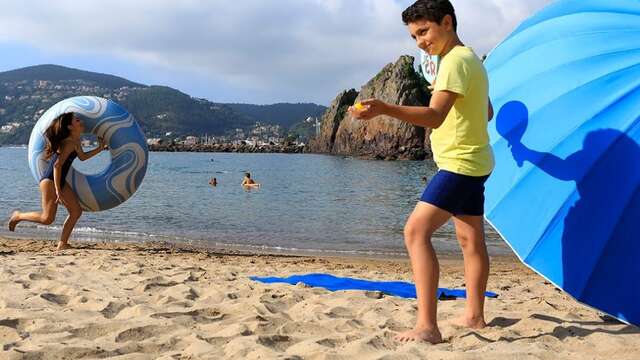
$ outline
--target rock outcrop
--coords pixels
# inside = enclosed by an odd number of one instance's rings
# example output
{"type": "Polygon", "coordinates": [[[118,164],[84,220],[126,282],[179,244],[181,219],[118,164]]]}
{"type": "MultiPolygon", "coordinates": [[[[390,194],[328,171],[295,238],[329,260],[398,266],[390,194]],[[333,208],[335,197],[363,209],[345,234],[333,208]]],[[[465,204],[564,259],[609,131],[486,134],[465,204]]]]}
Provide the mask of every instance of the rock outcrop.
{"type": "Polygon", "coordinates": [[[414,126],[386,116],[382,116],[368,121],[354,120],[345,110],[359,100],[370,98],[376,98],[389,103],[404,105],[427,105],[430,97],[425,88],[425,82],[421,81],[413,66],[414,60],[412,56],[402,56],[394,63],[386,66],[358,92],[351,90],[341,93],[333,102],[322,118],[322,126],[320,134],[310,142],[308,151],[381,159],[405,159],[414,160],[431,158],[429,149],[428,134],[424,128],[414,126]]]}
{"type": "Polygon", "coordinates": [[[358,93],[354,88],[339,94],[322,116],[320,135],[311,140],[309,146],[311,152],[326,153],[332,153],[336,135],[342,121],[348,116],[347,109],[349,106],[353,105],[358,93]]]}

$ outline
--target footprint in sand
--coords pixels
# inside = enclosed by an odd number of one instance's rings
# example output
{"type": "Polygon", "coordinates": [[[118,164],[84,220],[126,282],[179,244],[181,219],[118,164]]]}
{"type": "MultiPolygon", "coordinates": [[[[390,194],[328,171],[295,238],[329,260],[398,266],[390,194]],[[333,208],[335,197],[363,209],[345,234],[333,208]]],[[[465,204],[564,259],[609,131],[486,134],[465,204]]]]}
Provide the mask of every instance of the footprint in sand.
{"type": "Polygon", "coordinates": [[[53,280],[52,279],[51,277],[41,273],[30,273],[29,275],[28,273],[28,278],[33,281],[49,280],[53,280]]]}
{"type": "Polygon", "coordinates": [[[128,306],[130,306],[130,304],[121,303],[117,302],[109,302],[107,306],[99,312],[107,319],[111,319],[118,315],[118,313],[128,306]]]}
{"type": "Polygon", "coordinates": [[[159,334],[164,333],[171,329],[165,326],[147,325],[149,326],[138,327],[129,329],[124,331],[120,333],[116,336],[115,341],[117,343],[132,341],[142,341],[152,337],[158,336],[159,334]]]}
{"type": "Polygon", "coordinates": [[[165,288],[175,286],[179,284],[178,282],[172,281],[168,281],[161,276],[156,276],[158,277],[154,277],[144,280],[145,285],[141,287],[142,292],[145,292],[155,290],[159,288],[165,288]]]}
{"type": "Polygon", "coordinates": [[[188,300],[193,300],[191,301],[198,299],[200,296],[197,291],[193,288],[189,286],[183,284],[179,284],[170,290],[169,294],[177,297],[180,298],[188,300]]]}
{"type": "Polygon", "coordinates": [[[75,329],[68,330],[71,334],[68,338],[70,339],[77,338],[75,337],[89,340],[94,340],[112,333],[119,331],[124,326],[121,324],[106,324],[104,325],[95,324],[84,327],[75,329]]]}
{"type": "Polygon", "coordinates": [[[24,321],[25,320],[15,319],[2,319],[4,320],[0,320],[0,326],[2,326],[12,328],[16,330],[19,330],[20,324],[21,326],[24,321]]]}
{"type": "Polygon", "coordinates": [[[23,289],[30,289],[31,286],[29,282],[24,280],[17,280],[14,282],[21,285],[23,289]]]}
{"type": "Polygon", "coordinates": [[[11,349],[16,343],[22,339],[18,331],[12,328],[0,326],[0,343],[2,344],[2,348],[0,348],[0,351],[7,351],[11,349]]]}
{"type": "Polygon", "coordinates": [[[266,336],[259,336],[257,342],[264,346],[272,349],[279,352],[283,352],[294,343],[291,337],[283,335],[268,335],[266,336]]]}
{"type": "Polygon", "coordinates": [[[220,312],[214,308],[207,308],[203,309],[200,309],[187,312],[175,312],[159,313],[151,315],[152,318],[160,319],[158,318],[172,319],[182,317],[188,317],[189,321],[187,322],[191,322],[199,324],[208,324],[220,321],[224,319],[227,315],[220,312]]]}
{"type": "Polygon", "coordinates": [[[328,312],[325,314],[331,318],[352,318],[353,314],[351,310],[345,307],[339,306],[333,308],[328,312]]]}
{"type": "Polygon", "coordinates": [[[40,297],[50,302],[54,303],[58,305],[66,305],[69,301],[69,297],[65,295],[61,295],[49,293],[44,293],[40,295],[40,297]]]}

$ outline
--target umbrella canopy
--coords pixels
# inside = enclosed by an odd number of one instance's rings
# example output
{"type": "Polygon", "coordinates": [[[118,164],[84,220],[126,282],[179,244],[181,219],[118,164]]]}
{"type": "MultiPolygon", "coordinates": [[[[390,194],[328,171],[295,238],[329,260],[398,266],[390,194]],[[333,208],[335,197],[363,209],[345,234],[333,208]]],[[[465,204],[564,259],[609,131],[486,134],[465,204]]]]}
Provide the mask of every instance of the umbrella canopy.
{"type": "Polygon", "coordinates": [[[640,0],[561,0],[553,3],[523,23],[491,53],[485,63],[490,79],[490,96],[497,114],[496,119],[490,123],[490,136],[496,160],[496,167],[486,186],[485,216],[524,263],[581,302],[607,313],[625,322],[640,326],[640,0]]]}

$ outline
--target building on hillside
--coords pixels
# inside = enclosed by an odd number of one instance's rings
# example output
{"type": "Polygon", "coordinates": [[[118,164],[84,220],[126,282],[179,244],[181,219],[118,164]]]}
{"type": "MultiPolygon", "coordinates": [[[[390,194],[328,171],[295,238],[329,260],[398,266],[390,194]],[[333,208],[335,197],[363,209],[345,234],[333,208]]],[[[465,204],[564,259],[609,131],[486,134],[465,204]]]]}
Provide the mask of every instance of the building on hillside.
{"type": "Polygon", "coordinates": [[[14,131],[14,130],[18,128],[22,125],[21,123],[13,122],[0,127],[0,133],[10,133],[14,131]]]}
{"type": "Polygon", "coordinates": [[[194,136],[187,136],[184,142],[184,145],[197,145],[198,143],[198,137],[194,136]]]}
{"type": "Polygon", "coordinates": [[[160,138],[148,138],[147,140],[147,144],[152,146],[155,145],[160,145],[162,143],[162,139],[160,138]]]}

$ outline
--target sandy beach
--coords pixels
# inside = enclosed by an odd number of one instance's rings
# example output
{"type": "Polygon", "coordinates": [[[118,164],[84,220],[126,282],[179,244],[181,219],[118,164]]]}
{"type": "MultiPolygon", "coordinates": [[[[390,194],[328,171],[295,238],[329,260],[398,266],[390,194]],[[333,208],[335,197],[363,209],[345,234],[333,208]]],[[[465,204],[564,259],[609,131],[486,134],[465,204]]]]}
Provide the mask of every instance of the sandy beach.
{"type": "MultiPolygon", "coordinates": [[[[409,263],[403,259],[373,259],[256,254],[183,248],[162,244],[77,244],[78,248],[60,253],[52,252],[54,242],[36,240],[0,239],[0,359],[69,359],[106,358],[129,359],[577,359],[637,359],[640,352],[640,329],[620,323],[577,303],[511,257],[493,258],[488,290],[499,293],[498,299],[488,299],[486,304],[488,327],[479,331],[448,326],[446,322],[462,312],[464,300],[439,301],[439,319],[445,342],[438,345],[419,343],[402,344],[392,340],[395,333],[413,325],[415,317],[415,301],[372,292],[354,291],[331,292],[302,285],[264,284],[251,281],[248,276],[283,276],[315,272],[377,280],[411,280],[409,263]]],[[[441,287],[460,288],[464,286],[461,259],[452,257],[441,260],[441,287]]]]}

